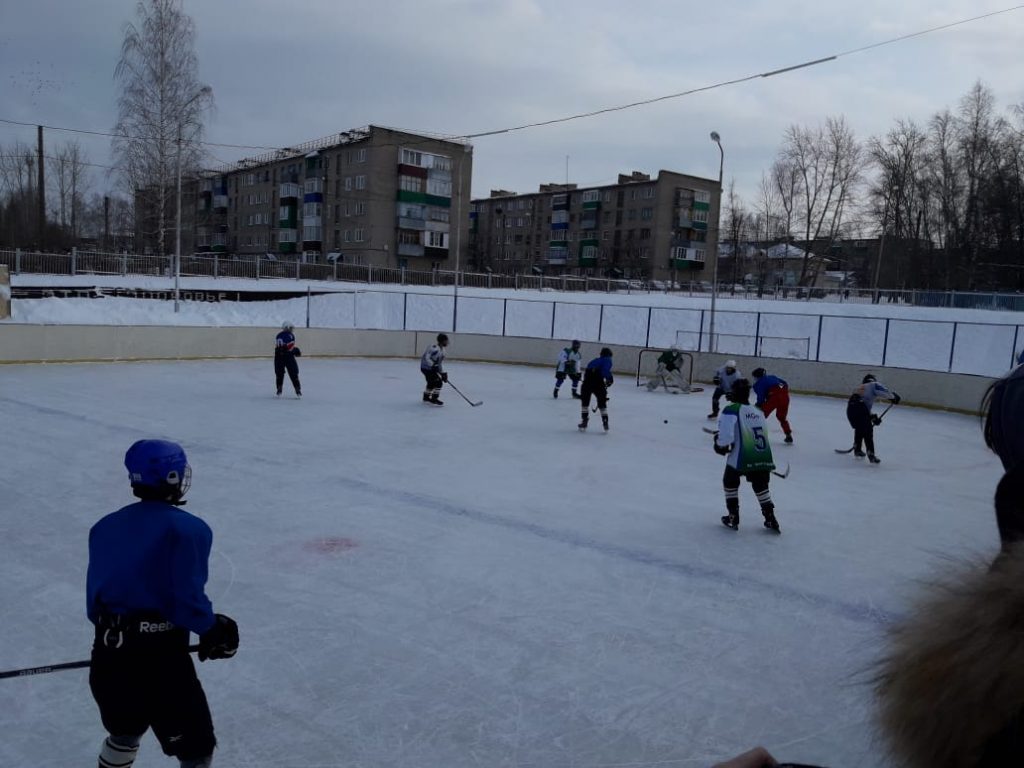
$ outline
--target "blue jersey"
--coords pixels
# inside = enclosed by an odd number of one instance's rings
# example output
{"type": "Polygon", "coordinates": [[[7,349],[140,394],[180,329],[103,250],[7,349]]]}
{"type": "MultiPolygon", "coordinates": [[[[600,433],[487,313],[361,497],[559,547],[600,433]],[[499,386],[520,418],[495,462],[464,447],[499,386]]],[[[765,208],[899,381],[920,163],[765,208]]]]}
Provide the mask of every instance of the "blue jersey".
{"type": "Polygon", "coordinates": [[[756,395],[756,405],[759,406],[763,405],[769,392],[774,388],[780,386],[788,389],[788,383],[779,377],[770,374],[766,374],[755,381],[751,388],[756,395]]]}
{"type": "Polygon", "coordinates": [[[277,334],[275,342],[275,353],[278,354],[292,353],[295,347],[296,340],[294,334],[289,331],[282,331],[277,334]]]}
{"type": "Polygon", "coordinates": [[[586,370],[586,375],[600,375],[603,380],[608,383],[613,383],[612,366],[612,358],[609,356],[600,356],[590,361],[587,365],[586,370]]]}
{"type": "Polygon", "coordinates": [[[212,544],[212,532],[204,521],[176,506],[161,501],[142,501],[127,506],[102,518],[90,529],[87,580],[87,616],[96,624],[100,614],[156,613],[176,625],[201,634],[214,626],[214,616],[211,603],[204,591],[208,573],[208,560],[212,544]]]}

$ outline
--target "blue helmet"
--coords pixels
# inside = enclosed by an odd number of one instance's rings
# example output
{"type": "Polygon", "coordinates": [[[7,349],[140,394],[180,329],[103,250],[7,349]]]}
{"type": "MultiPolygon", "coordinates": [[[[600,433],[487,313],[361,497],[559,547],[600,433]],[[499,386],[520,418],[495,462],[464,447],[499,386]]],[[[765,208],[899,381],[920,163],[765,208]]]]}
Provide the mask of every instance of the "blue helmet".
{"type": "Polygon", "coordinates": [[[128,449],[124,460],[133,489],[150,489],[157,492],[158,497],[168,496],[180,499],[185,493],[190,485],[191,471],[185,452],[179,444],[169,441],[154,439],[144,439],[136,442],[128,449]]]}

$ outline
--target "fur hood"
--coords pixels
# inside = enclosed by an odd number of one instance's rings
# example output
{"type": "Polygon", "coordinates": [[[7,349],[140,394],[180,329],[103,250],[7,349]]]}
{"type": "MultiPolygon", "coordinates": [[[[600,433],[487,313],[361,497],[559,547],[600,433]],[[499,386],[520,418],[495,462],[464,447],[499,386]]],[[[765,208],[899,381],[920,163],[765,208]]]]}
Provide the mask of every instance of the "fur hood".
{"type": "Polygon", "coordinates": [[[1018,545],[1000,555],[991,568],[973,568],[934,588],[912,611],[910,617],[892,631],[888,656],[882,662],[877,686],[880,726],[896,764],[908,768],[1000,768],[1024,765],[1024,545],[1018,545]]]}

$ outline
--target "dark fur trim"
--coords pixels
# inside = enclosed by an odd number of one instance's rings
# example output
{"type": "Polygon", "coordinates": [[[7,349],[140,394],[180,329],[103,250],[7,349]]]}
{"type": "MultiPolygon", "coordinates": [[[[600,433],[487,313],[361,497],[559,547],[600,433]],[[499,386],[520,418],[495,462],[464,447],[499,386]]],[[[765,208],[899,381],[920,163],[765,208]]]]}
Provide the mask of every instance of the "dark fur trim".
{"type": "Polygon", "coordinates": [[[910,768],[972,768],[1024,765],[1024,746],[1020,737],[1024,704],[1024,546],[1007,548],[990,568],[974,568],[934,590],[892,634],[890,652],[882,664],[877,686],[880,726],[898,765],[910,768]]]}

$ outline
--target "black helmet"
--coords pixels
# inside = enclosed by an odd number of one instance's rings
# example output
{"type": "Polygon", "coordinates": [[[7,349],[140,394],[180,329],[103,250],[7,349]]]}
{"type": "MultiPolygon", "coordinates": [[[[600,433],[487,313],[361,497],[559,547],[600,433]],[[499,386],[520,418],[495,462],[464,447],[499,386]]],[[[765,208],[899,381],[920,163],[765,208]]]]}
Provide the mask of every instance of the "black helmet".
{"type": "Polygon", "coordinates": [[[607,347],[603,347],[600,352],[600,357],[612,357],[613,355],[612,350],[607,347]]]}
{"type": "Polygon", "coordinates": [[[876,377],[872,374],[867,374],[862,378],[862,383],[865,384],[877,381],[876,377]]]}
{"type": "Polygon", "coordinates": [[[762,367],[757,367],[752,372],[752,378],[758,379],[766,375],[766,370],[762,367]]]}
{"type": "Polygon", "coordinates": [[[735,403],[749,404],[749,400],[751,388],[750,382],[746,379],[742,378],[736,380],[733,384],[731,391],[727,395],[728,400],[735,403]]]}
{"type": "Polygon", "coordinates": [[[441,347],[447,346],[449,339],[446,333],[439,333],[437,336],[437,342],[441,347]]]}
{"type": "Polygon", "coordinates": [[[571,343],[571,347],[574,349],[578,349],[582,343],[578,340],[574,339],[571,343]]]}

